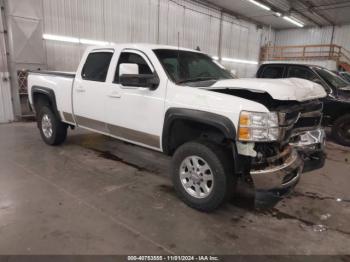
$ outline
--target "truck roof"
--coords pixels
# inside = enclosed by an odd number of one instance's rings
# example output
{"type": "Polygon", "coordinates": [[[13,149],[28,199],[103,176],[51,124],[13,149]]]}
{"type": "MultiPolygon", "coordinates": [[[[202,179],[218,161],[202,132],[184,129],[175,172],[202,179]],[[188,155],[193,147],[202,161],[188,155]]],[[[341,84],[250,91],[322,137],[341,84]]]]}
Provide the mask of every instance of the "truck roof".
{"type": "Polygon", "coordinates": [[[318,65],[310,64],[297,63],[289,62],[265,62],[261,64],[261,66],[268,65],[293,65],[300,66],[311,67],[322,68],[326,68],[318,65]]]}
{"type": "Polygon", "coordinates": [[[164,49],[179,50],[184,51],[188,51],[202,53],[194,49],[180,47],[168,45],[163,45],[144,43],[119,43],[117,44],[111,44],[100,46],[89,46],[88,49],[90,50],[99,49],[118,48],[123,48],[121,49],[128,48],[133,48],[142,50],[149,49],[147,50],[164,49]]]}

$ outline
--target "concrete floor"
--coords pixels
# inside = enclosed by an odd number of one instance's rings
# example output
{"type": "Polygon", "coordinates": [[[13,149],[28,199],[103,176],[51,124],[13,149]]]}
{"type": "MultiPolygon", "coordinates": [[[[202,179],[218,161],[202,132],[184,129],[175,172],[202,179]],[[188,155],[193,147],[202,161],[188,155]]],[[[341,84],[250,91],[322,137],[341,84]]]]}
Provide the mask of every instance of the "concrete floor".
{"type": "Polygon", "coordinates": [[[324,169],[304,174],[293,195],[277,204],[274,208],[266,210],[251,210],[244,199],[237,198],[214,213],[210,214],[201,213],[187,207],[175,195],[167,174],[169,159],[158,153],[116,141],[103,136],[80,130],[70,131],[67,142],[61,147],[49,147],[42,142],[34,123],[15,123],[0,125],[0,254],[204,254],[350,254],[350,193],[349,189],[350,175],[350,150],[330,143],[327,144],[328,158],[324,169]]]}

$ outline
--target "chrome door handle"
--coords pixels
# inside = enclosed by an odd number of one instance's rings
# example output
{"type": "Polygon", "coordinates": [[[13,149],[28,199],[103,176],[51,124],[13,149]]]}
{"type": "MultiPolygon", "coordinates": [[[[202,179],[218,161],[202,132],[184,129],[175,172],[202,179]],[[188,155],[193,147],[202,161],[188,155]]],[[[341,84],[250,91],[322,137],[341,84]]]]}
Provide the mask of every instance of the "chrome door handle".
{"type": "Polygon", "coordinates": [[[82,93],[86,91],[84,88],[76,88],[76,92],[78,92],[82,93]]]}
{"type": "Polygon", "coordinates": [[[111,92],[108,96],[112,98],[120,98],[121,96],[119,92],[113,91],[115,92],[111,92]]]}

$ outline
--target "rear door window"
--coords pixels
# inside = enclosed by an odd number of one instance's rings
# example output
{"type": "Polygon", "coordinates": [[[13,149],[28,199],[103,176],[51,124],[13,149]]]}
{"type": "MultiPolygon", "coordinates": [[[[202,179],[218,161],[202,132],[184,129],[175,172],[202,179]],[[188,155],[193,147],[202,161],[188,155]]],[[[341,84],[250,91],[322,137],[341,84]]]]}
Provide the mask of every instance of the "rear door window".
{"type": "Polygon", "coordinates": [[[260,78],[269,78],[274,79],[279,78],[283,78],[284,74],[284,70],[285,68],[284,66],[276,65],[272,65],[270,66],[265,66],[261,75],[260,78]]]}
{"type": "Polygon", "coordinates": [[[111,59],[112,59],[113,53],[114,52],[94,52],[89,54],[82,70],[82,78],[85,80],[104,82],[106,79],[111,59]]]}

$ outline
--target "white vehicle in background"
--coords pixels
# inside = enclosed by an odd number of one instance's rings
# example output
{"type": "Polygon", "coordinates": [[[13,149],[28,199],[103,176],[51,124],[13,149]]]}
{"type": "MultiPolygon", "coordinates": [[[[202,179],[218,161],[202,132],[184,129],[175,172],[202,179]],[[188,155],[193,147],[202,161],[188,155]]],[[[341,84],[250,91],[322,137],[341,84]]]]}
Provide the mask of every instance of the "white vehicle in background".
{"type": "Polygon", "coordinates": [[[252,79],[235,79],[219,64],[206,55],[197,51],[175,47],[141,44],[126,44],[104,47],[91,47],[86,50],[76,73],[52,72],[33,72],[29,74],[28,83],[31,103],[37,114],[38,126],[43,140],[50,145],[57,145],[63,143],[66,137],[68,127],[80,127],[145,147],[162,152],[172,157],[171,173],[175,189],[182,200],[191,207],[204,211],[213,211],[231,196],[235,189],[236,181],[240,179],[252,182],[257,192],[276,194],[285,193],[294,187],[300,178],[304,164],[312,164],[313,168],[322,167],[325,158],[309,158],[310,154],[317,152],[323,153],[324,134],[320,126],[322,105],[318,99],[327,95],[321,86],[308,81],[297,79],[272,80],[252,79]]]}

